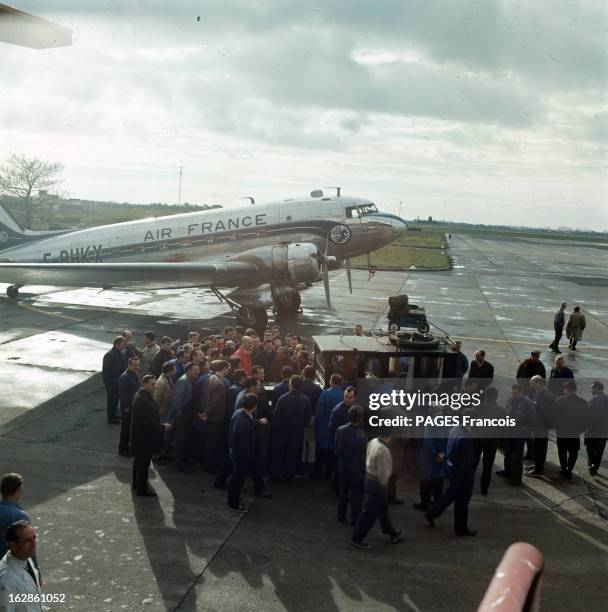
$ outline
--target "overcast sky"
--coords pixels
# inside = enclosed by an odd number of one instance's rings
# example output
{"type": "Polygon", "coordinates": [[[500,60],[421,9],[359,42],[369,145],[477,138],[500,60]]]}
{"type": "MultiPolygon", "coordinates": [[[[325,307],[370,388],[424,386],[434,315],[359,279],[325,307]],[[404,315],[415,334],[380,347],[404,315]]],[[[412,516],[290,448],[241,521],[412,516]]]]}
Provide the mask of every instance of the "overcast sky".
{"type": "Polygon", "coordinates": [[[608,135],[606,5],[602,0],[469,1],[349,0],[318,2],[231,0],[193,2],[74,0],[9,0],[10,5],[74,28],[74,46],[41,51],[0,43],[0,161],[11,151],[65,163],[63,189],[73,197],[140,202],[178,202],[178,166],[183,162],[183,201],[240,205],[239,196],[254,195],[259,201],[304,195],[316,188],[340,184],[345,194],[369,197],[382,209],[397,212],[401,203],[404,218],[432,217],[473,222],[608,229],[606,141],[608,135]]]}

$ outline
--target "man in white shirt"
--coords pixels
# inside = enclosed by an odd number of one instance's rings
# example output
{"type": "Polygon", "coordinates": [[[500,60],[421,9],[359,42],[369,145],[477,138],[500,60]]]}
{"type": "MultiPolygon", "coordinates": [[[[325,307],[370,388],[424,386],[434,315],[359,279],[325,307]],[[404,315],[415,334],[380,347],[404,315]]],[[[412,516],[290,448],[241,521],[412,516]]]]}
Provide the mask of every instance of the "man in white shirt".
{"type": "Polygon", "coordinates": [[[42,610],[41,602],[30,601],[26,603],[11,602],[11,596],[26,596],[26,602],[28,594],[32,600],[41,595],[40,575],[32,560],[36,552],[36,533],[34,528],[26,521],[21,520],[10,525],[6,532],[6,539],[10,549],[0,561],[0,600],[2,607],[8,611],[15,611],[38,612],[42,610]]]}
{"type": "Polygon", "coordinates": [[[390,519],[388,502],[387,489],[392,470],[392,458],[388,446],[390,435],[372,439],[367,445],[366,460],[366,478],[365,487],[366,497],[363,509],[354,528],[350,543],[354,547],[367,550],[371,546],[363,541],[377,520],[379,520],[383,533],[389,535],[391,543],[397,543],[402,537],[403,529],[396,530],[390,519]]]}

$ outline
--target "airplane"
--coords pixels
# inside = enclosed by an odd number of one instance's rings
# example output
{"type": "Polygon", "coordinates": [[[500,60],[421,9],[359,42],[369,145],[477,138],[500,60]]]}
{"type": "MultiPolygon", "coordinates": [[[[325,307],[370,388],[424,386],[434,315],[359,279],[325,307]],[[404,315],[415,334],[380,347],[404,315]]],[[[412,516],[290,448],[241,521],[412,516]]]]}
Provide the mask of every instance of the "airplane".
{"type": "Polygon", "coordinates": [[[400,216],[380,211],[369,199],[342,196],[338,187],[336,196],[325,196],[321,190],[315,190],[307,197],[257,204],[252,197],[249,206],[232,209],[215,206],[207,210],[137,220],[83,229],[36,232],[22,228],[4,207],[0,206],[0,282],[11,283],[7,290],[8,297],[16,300],[20,288],[27,284],[40,284],[71,287],[132,288],[207,287],[236,313],[239,320],[248,327],[264,327],[268,319],[266,309],[272,306],[279,317],[300,312],[300,292],[319,280],[324,282],[327,305],[331,309],[329,271],[345,265],[351,294],[352,288],[350,257],[369,253],[393,242],[406,231],[406,223],[400,216]]]}

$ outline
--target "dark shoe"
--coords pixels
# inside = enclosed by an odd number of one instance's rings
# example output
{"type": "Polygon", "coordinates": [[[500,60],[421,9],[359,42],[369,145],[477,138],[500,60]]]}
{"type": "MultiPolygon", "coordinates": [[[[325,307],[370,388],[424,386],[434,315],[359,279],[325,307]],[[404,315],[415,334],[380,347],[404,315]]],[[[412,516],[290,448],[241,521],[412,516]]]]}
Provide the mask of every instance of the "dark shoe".
{"type": "Polygon", "coordinates": [[[132,457],[132,455],[130,451],[126,450],[122,450],[118,452],[120,456],[128,458],[132,457]]]}
{"type": "Polygon", "coordinates": [[[151,488],[143,492],[136,492],[136,495],[140,496],[149,497],[157,497],[157,493],[152,489],[151,488]]]}
{"type": "Polygon", "coordinates": [[[563,352],[558,349],[557,349],[553,351],[557,354],[561,354],[563,352]]]}
{"type": "Polygon", "coordinates": [[[458,536],[467,536],[472,537],[477,535],[477,532],[474,530],[469,529],[461,531],[457,531],[454,533],[458,536]]]}
{"type": "Polygon", "coordinates": [[[234,512],[243,514],[248,512],[248,509],[245,507],[241,505],[234,507],[236,506],[232,506],[228,505],[229,509],[234,512]]]}
{"type": "Polygon", "coordinates": [[[594,466],[590,466],[589,469],[589,474],[592,476],[596,476],[598,472],[598,468],[594,466]]]}
{"type": "Polygon", "coordinates": [[[370,545],[362,541],[356,541],[351,539],[349,543],[352,546],[356,548],[365,550],[369,550],[371,547],[370,545]]]}
{"type": "Polygon", "coordinates": [[[508,474],[506,470],[500,470],[495,472],[497,476],[498,475],[504,477],[508,477],[508,474]]]}
{"type": "Polygon", "coordinates": [[[403,538],[403,534],[404,530],[403,529],[399,529],[399,530],[390,536],[390,541],[393,545],[394,544],[402,540],[403,538]]]}
{"type": "Polygon", "coordinates": [[[538,477],[542,475],[542,472],[535,469],[533,470],[531,470],[524,472],[524,475],[530,477],[538,477]]]}
{"type": "Polygon", "coordinates": [[[426,513],[425,516],[426,519],[429,524],[430,527],[435,527],[435,525],[433,517],[431,517],[429,513],[426,513]]]}
{"type": "Polygon", "coordinates": [[[567,480],[572,481],[572,471],[567,471],[564,476],[567,480]]]}
{"type": "Polygon", "coordinates": [[[265,499],[272,499],[273,497],[272,493],[271,493],[267,491],[261,491],[256,493],[256,496],[265,499]]]}
{"type": "Polygon", "coordinates": [[[413,503],[412,505],[414,509],[421,511],[426,512],[429,510],[429,507],[421,503],[413,503]]]}
{"type": "Polygon", "coordinates": [[[400,498],[396,497],[391,497],[393,498],[388,498],[388,503],[391,505],[402,505],[404,504],[404,500],[400,498]]]}

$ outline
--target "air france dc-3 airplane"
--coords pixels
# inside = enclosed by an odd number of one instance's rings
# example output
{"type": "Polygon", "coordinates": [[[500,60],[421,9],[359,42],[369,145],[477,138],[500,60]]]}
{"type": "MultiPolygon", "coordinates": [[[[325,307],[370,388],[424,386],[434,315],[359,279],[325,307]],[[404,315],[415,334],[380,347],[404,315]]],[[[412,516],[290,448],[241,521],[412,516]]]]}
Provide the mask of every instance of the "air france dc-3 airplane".
{"type": "Polygon", "coordinates": [[[298,313],[301,304],[300,291],[323,279],[328,309],[331,305],[328,271],[345,265],[352,294],[350,258],[374,251],[396,240],[407,229],[404,220],[393,214],[379,212],[374,203],[367,199],[341,196],[339,188],[336,196],[326,196],[318,189],[309,197],[259,204],[253,202],[245,207],[230,209],[215,207],[208,210],[125,222],[79,230],[37,232],[23,229],[6,210],[0,206],[0,282],[11,283],[6,294],[13,299],[17,298],[19,288],[27,284],[75,287],[135,288],[208,287],[235,312],[242,323],[248,326],[261,327],[267,323],[267,308],[273,306],[278,315],[298,313]]]}

